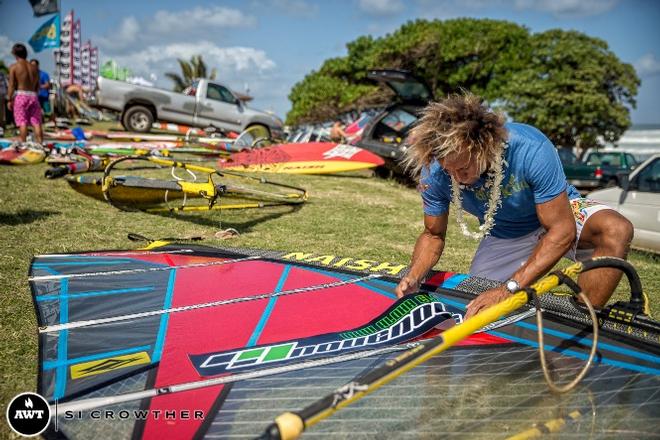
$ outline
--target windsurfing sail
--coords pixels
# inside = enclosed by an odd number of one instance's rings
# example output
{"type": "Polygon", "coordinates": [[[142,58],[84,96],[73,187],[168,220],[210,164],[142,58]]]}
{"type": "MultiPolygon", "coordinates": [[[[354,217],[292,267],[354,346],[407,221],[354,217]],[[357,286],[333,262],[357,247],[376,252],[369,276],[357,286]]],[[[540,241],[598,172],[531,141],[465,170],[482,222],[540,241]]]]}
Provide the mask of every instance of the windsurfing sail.
{"type": "MultiPolygon", "coordinates": [[[[110,251],[35,256],[29,277],[39,325],[39,391],[58,409],[48,434],[66,438],[255,438],[283,411],[300,409],[387,360],[396,358],[418,339],[462,321],[466,303],[477,293],[495,285],[492,281],[460,274],[437,272],[417,295],[396,302],[393,290],[405,265],[299,252],[283,252],[172,245],[136,251],[110,251]]],[[[558,397],[547,391],[538,361],[533,310],[527,307],[468,338],[463,344],[423,364],[351,406],[312,427],[305,435],[338,438],[373,438],[415,436],[505,438],[557,418],[569,420],[562,433],[574,436],[634,438],[654,436],[660,419],[660,327],[646,316],[632,317],[625,323],[606,311],[600,313],[601,332],[596,363],[576,392],[558,397]]],[[[581,367],[591,345],[586,314],[569,297],[554,295],[544,299],[546,347],[555,374],[566,377],[581,367]]]]}
{"type": "Polygon", "coordinates": [[[105,200],[115,207],[124,210],[142,210],[147,212],[192,211],[219,209],[261,208],[271,206],[303,204],[307,199],[307,193],[305,189],[255,176],[231,171],[220,171],[199,165],[150,156],[129,156],[113,160],[104,170],[103,177],[83,176],[68,176],[67,181],[74,190],[100,200],[105,200]],[[115,173],[140,169],[141,175],[119,175],[115,173]],[[149,164],[153,167],[140,166],[135,164],[149,164]],[[177,169],[185,174],[176,175],[177,169]],[[197,204],[190,203],[195,200],[202,202],[197,204]],[[169,175],[163,173],[170,173],[169,179],[162,178],[169,175]],[[126,164],[130,168],[121,168],[126,164]]]}

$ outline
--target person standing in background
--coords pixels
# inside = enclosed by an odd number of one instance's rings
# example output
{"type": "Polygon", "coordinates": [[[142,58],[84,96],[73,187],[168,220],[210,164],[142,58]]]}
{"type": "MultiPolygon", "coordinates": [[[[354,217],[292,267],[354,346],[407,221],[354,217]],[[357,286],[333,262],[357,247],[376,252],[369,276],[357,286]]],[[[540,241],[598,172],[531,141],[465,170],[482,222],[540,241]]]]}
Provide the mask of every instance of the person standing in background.
{"type": "Polygon", "coordinates": [[[17,62],[9,67],[8,100],[7,107],[14,112],[14,119],[16,124],[19,128],[19,134],[20,142],[24,143],[27,139],[28,123],[32,126],[35,132],[36,142],[43,143],[43,136],[41,124],[42,120],[42,114],[37,95],[39,88],[39,72],[36,66],[32,65],[26,60],[27,56],[27,49],[24,44],[17,43],[12,48],[12,52],[17,62]]]}
{"type": "Polygon", "coordinates": [[[7,79],[6,75],[4,71],[0,70],[0,127],[1,131],[0,136],[4,135],[4,130],[6,127],[8,119],[7,98],[7,79]]]}
{"type": "Polygon", "coordinates": [[[39,102],[44,118],[50,118],[54,123],[54,113],[52,112],[49,97],[50,90],[52,86],[48,73],[40,69],[39,61],[37,59],[33,59],[29,62],[33,65],[38,69],[39,75],[39,87],[38,96],[39,102]]]}

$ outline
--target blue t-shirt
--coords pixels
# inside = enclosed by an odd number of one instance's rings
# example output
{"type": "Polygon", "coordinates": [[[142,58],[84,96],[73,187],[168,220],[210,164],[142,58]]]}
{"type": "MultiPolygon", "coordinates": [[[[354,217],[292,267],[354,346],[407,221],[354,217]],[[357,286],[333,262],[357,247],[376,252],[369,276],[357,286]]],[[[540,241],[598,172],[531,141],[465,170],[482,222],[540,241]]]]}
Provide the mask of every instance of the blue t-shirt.
{"type": "MultiPolygon", "coordinates": [[[[40,86],[41,86],[50,81],[50,77],[49,76],[46,72],[39,70],[39,82],[40,86]]],[[[49,91],[40,87],[39,90],[38,94],[39,100],[47,100],[49,96],[49,91]]]]}
{"type": "MultiPolygon", "coordinates": [[[[517,123],[507,123],[506,128],[509,134],[505,156],[504,176],[501,192],[502,204],[497,210],[495,216],[495,225],[489,234],[498,238],[516,238],[532,232],[541,226],[536,213],[536,205],[549,201],[566,191],[569,199],[579,198],[580,194],[573,186],[568,184],[556,149],[549,139],[537,129],[528,125],[517,123]]],[[[432,165],[422,170],[420,184],[425,215],[438,216],[448,212],[451,197],[451,177],[440,165],[438,161],[434,161],[432,165]]],[[[476,216],[482,225],[490,190],[484,188],[485,174],[478,181],[461,191],[464,210],[476,216]]]]}

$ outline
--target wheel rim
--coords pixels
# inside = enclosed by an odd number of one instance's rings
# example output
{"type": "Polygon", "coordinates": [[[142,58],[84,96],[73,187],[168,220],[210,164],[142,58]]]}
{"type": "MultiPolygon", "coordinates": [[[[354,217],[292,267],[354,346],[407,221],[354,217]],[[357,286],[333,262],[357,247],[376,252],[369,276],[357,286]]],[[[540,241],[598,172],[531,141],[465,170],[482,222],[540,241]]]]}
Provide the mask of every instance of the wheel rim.
{"type": "Polygon", "coordinates": [[[143,113],[139,112],[131,115],[129,119],[129,122],[132,128],[136,130],[144,130],[148,128],[149,120],[148,116],[143,113]]]}

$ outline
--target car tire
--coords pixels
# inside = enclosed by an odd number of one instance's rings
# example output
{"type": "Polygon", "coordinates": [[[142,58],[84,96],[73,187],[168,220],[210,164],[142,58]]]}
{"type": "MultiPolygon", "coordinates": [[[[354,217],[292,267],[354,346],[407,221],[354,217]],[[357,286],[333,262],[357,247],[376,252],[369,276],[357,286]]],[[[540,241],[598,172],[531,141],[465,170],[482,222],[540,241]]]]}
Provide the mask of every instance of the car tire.
{"type": "Polygon", "coordinates": [[[610,178],[607,182],[605,186],[607,188],[617,187],[618,185],[618,180],[615,178],[610,178]]]}
{"type": "Polygon", "coordinates": [[[234,142],[234,146],[240,146],[244,148],[257,148],[266,146],[271,144],[272,142],[270,130],[267,126],[260,124],[253,124],[245,129],[234,142]]]}
{"type": "Polygon", "coordinates": [[[261,141],[265,140],[268,141],[272,140],[271,133],[269,127],[261,124],[254,124],[245,129],[252,131],[254,134],[255,141],[261,141]]]}
{"type": "Polygon", "coordinates": [[[138,105],[137,106],[133,106],[126,110],[122,118],[122,124],[127,131],[143,133],[146,133],[150,131],[154,120],[154,116],[150,110],[146,107],[138,105]]]}

